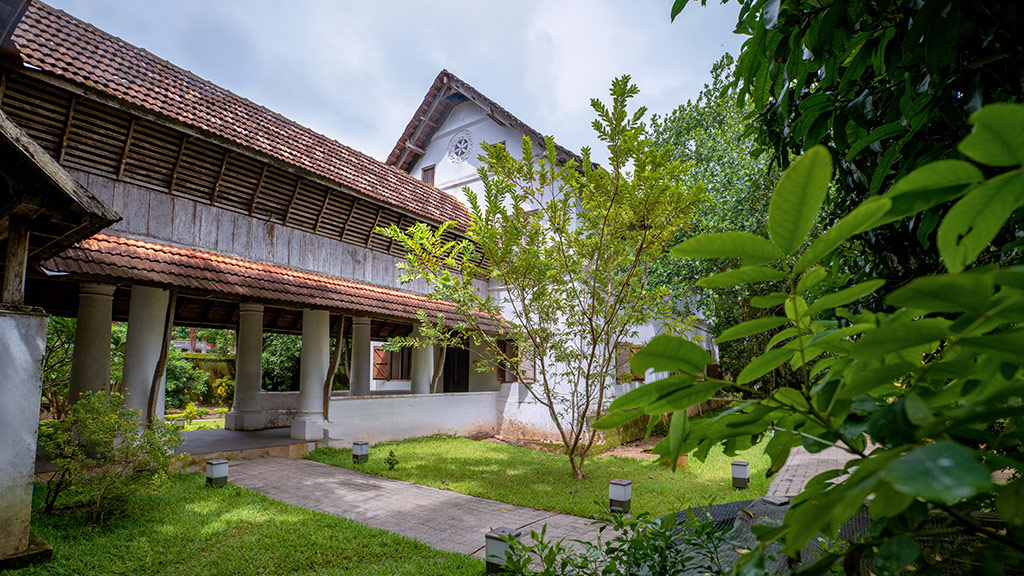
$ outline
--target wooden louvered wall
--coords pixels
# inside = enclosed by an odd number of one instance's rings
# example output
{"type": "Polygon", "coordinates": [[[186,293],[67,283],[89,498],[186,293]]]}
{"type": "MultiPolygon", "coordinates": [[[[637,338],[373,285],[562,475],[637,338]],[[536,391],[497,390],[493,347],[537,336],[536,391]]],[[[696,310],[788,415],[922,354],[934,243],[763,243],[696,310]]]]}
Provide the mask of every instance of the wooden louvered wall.
{"type": "MultiPolygon", "coordinates": [[[[348,243],[397,256],[404,256],[404,248],[373,232],[375,227],[397,224],[406,229],[418,220],[380,203],[302,176],[298,169],[294,171],[219,145],[86,97],[75,95],[61,88],[29,75],[4,71],[0,84],[0,109],[37,141],[42,148],[66,167],[114,178],[348,243]]],[[[461,239],[449,231],[448,240],[461,239]]]]}

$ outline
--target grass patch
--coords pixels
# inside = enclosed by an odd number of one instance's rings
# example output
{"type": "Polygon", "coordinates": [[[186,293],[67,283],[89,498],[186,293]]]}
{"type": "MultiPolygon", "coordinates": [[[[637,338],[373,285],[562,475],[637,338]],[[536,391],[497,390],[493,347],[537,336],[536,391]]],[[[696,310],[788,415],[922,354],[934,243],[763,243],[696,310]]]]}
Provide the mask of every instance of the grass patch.
{"type": "MultiPolygon", "coordinates": [[[[482,575],[483,562],[461,554],[440,551],[410,539],[344,519],[278,502],[232,484],[222,489],[206,488],[204,476],[196,474],[172,475],[164,486],[141,495],[133,511],[90,531],[85,517],[33,514],[32,529],[55,549],[54,562],[9,573],[17,576],[71,574],[180,575],[318,574],[331,575],[482,575]]],[[[41,504],[44,488],[38,485],[35,491],[37,505],[41,504]]]]}
{"type": "Polygon", "coordinates": [[[585,464],[586,479],[573,481],[566,457],[507,445],[454,437],[436,436],[372,446],[369,462],[353,465],[350,450],[323,448],[308,454],[308,459],[368,473],[519,505],[592,518],[608,508],[608,482],[615,477],[632,480],[632,512],[662,515],[696,506],[756,498],[766,493],[770,481],[765,476],[770,460],[760,444],[734,458],[725,456],[720,448],[712,451],[704,464],[692,458],[689,466],[679,467],[676,472],[653,462],[612,456],[588,459],[585,464]],[[732,489],[730,462],[735,459],[750,461],[750,488],[745,491],[732,489]],[[399,462],[394,470],[388,471],[383,458],[393,449],[399,462]]]}
{"type": "Polygon", "coordinates": [[[195,420],[190,423],[186,423],[183,428],[184,431],[205,430],[220,429],[224,429],[225,421],[224,417],[219,419],[207,419],[195,420]]]}

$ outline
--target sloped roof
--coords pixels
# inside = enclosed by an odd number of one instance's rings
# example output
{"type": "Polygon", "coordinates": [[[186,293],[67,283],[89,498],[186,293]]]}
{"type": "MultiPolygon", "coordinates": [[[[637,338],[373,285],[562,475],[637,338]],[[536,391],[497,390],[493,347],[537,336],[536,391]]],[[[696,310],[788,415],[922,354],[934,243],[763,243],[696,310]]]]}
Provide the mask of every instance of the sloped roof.
{"type": "Polygon", "coordinates": [[[33,0],[12,37],[26,64],[67,80],[293,165],[387,204],[403,209],[433,222],[455,221],[465,228],[469,220],[468,210],[457,199],[402,172],[254,103],[48,5],[33,0]]]}
{"type": "MultiPolygon", "coordinates": [[[[48,261],[46,267],[53,271],[71,274],[78,279],[101,279],[107,282],[120,280],[138,284],[177,288],[193,292],[301,308],[307,307],[415,321],[419,309],[433,317],[441,313],[454,320],[459,320],[452,303],[383,287],[249,261],[219,254],[103,234],[97,234],[48,261]]],[[[482,317],[484,327],[494,325],[482,317]]]]}
{"type": "MultiPolygon", "coordinates": [[[[472,101],[482,108],[487,116],[499,124],[510,127],[530,137],[535,144],[544,147],[544,136],[495,102],[447,70],[442,70],[435,79],[429,90],[387,159],[386,163],[407,173],[422,156],[434,134],[439,130],[455,107],[467,101],[472,101]]],[[[579,164],[583,161],[578,155],[563,147],[556,144],[557,155],[562,161],[573,160],[579,164]]]]}

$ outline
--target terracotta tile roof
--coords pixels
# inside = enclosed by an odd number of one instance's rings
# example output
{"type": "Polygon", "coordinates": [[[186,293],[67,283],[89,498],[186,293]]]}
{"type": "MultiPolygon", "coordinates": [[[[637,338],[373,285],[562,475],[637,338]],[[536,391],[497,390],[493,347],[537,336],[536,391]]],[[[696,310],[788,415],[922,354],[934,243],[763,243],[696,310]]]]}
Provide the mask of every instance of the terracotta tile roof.
{"type": "Polygon", "coordinates": [[[402,172],[254,103],[48,5],[33,1],[12,36],[26,64],[246,147],[268,155],[357,191],[435,222],[458,221],[464,228],[469,220],[468,210],[457,199],[402,172]]]}
{"type": "Polygon", "coordinates": [[[295,307],[309,307],[381,317],[415,320],[417,311],[423,309],[430,317],[440,313],[455,318],[454,307],[451,303],[392,289],[248,261],[233,257],[102,234],[98,234],[47,261],[46,269],[70,274],[83,279],[102,279],[106,281],[122,281],[176,288],[188,291],[295,307]]]}
{"type": "MultiPolygon", "coordinates": [[[[415,113],[387,159],[387,164],[408,172],[423,154],[414,149],[425,150],[432,137],[443,124],[452,110],[459,104],[466,101],[473,101],[484,110],[487,115],[497,122],[508,126],[530,137],[535,144],[544,147],[544,136],[495,102],[446,69],[440,72],[426,94],[420,106],[415,113]],[[454,94],[462,97],[455,100],[449,98],[454,94]]],[[[559,158],[563,161],[574,160],[578,165],[582,164],[582,157],[556,143],[556,150],[559,158]]],[[[508,143],[517,148],[519,143],[508,143]]]]}

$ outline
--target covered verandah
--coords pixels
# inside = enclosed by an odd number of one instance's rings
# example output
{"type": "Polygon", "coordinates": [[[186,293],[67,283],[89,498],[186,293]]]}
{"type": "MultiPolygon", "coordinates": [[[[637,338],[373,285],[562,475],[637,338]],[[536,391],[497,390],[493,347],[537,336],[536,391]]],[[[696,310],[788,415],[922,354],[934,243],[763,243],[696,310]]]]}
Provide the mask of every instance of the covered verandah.
{"type": "MultiPolygon", "coordinates": [[[[499,383],[494,373],[478,372],[470,366],[471,357],[484,355],[483,349],[448,356],[467,365],[451,369],[460,381],[449,380],[448,394],[431,394],[430,385],[434,370],[434,352],[429,348],[412,349],[403,359],[408,364],[396,374],[400,379],[374,378],[374,346],[394,336],[407,336],[417,329],[417,311],[452,314],[452,305],[412,293],[217,254],[100,233],[53,258],[29,280],[30,301],[54,314],[79,318],[71,374],[72,398],[85,391],[105,389],[110,383],[110,322],[128,321],[123,383],[127,403],[145,413],[149,406],[150,390],[164,391],[161,359],[170,325],[237,329],[234,403],[225,423],[230,430],[256,430],[290,425],[293,439],[308,440],[337,439],[393,439],[437,432],[475,434],[496,427],[499,383]],[[300,386],[298,392],[271,392],[262,390],[263,333],[267,332],[301,334],[300,386]],[[333,359],[329,341],[338,334],[351,344],[346,364],[350,390],[334,393],[327,404],[323,400],[333,359]],[[329,406],[329,420],[324,419],[325,406],[329,406]]],[[[162,397],[153,403],[162,415],[162,397]]]]}

